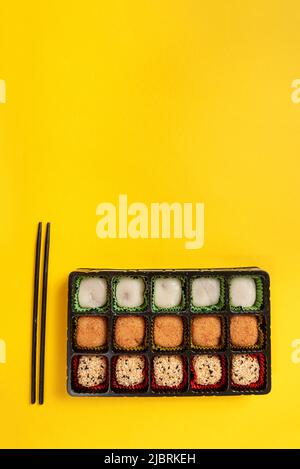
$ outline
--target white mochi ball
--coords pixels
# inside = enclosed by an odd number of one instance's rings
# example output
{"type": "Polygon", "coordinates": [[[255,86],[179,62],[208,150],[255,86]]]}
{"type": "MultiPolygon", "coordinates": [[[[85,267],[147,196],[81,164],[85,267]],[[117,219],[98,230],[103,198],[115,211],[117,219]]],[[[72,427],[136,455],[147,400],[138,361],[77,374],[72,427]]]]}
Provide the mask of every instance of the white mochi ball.
{"type": "Polygon", "coordinates": [[[197,307],[210,306],[218,304],[220,297],[220,280],[216,278],[207,278],[203,277],[199,278],[193,280],[192,285],[192,297],[193,305],[197,307]]]}
{"type": "Polygon", "coordinates": [[[118,306],[126,308],[136,308],[142,306],[144,302],[145,284],[142,278],[121,277],[116,286],[116,298],[118,306]]]}
{"type": "Polygon", "coordinates": [[[159,278],[155,280],[154,285],[154,301],[155,305],[159,308],[171,308],[180,305],[182,298],[182,284],[180,280],[181,279],[169,277],[171,278],[159,278]]]}
{"type": "Polygon", "coordinates": [[[85,308],[94,308],[101,307],[106,304],[107,298],[107,281],[103,278],[92,277],[88,277],[81,280],[79,287],[78,299],[80,307],[85,308]]]}
{"type": "Polygon", "coordinates": [[[256,300],[256,284],[254,279],[246,276],[242,276],[240,277],[236,277],[231,280],[230,285],[230,302],[232,306],[237,307],[250,307],[254,305],[256,300]]]}

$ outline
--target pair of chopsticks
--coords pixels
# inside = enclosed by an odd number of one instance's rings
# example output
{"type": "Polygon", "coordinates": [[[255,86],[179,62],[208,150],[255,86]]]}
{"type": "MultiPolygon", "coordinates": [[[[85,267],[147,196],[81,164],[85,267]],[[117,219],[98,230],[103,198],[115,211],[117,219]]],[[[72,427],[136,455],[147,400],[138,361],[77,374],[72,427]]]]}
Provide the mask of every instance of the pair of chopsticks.
{"type": "MultiPolygon", "coordinates": [[[[36,401],[36,372],[37,339],[38,318],[39,304],[40,262],[41,254],[42,232],[42,225],[41,221],[38,225],[36,246],[35,261],[34,284],[33,314],[32,333],[32,346],[31,369],[31,402],[33,405],[36,401]]],[[[43,268],[42,291],[41,314],[40,343],[39,391],[39,404],[43,404],[44,400],[44,382],[45,360],[46,319],[47,299],[48,270],[50,239],[50,223],[47,223],[46,228],[46,232],[44,248],[43,268]]]]}

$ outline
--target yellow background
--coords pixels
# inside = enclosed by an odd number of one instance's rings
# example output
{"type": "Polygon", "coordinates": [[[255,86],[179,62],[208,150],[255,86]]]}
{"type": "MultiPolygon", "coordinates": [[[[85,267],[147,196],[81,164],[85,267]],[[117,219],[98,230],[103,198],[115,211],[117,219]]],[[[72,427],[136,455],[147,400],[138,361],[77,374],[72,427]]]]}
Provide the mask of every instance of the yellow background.
{"type": "Polygon", "coordinates": [[[299,294],[300,238],[299,201],[300,141],[299,137],[300,105],[293,104],[291,82],[300,76],[300,6],[298,1],[259,0],[206,2],[184,0],[154,1],[1,1],[0,8],[0,78],[6,79],[8,103],[0,105],[1,320],[0,337],[7,343],[7,364],[0,364],[0,447],[211,447],[296,447],[300,445],[299,408],[300,364],[291,363],[292,340],[300,336],[299,294]],[[67,273],[78,267],[144,268],[241,266],[258,265],[271,274],[273,387],[271,394],[264,396],[221,398],[113,398],[70,398],[66,392],[67,273]],[[184,240],[99,240],[96,236],[96,205],[104,201],[117,203],[119,193],[127,194],[130,202],[205,202],[205,247],[196,251],[184,249],[184,240]],[[36,225],[39,220],[52,222],[48,307],[45,406],[30,406],[29,399],[32,287],[36,225]]]}

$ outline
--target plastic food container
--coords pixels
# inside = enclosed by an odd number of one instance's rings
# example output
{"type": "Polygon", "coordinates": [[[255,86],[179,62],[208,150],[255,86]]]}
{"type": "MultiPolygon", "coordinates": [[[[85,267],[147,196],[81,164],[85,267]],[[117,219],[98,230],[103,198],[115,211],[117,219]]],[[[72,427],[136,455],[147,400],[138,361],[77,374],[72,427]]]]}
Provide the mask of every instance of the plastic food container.
{"type": "MultiPolygon", "coordinates": [[[[94,396],[109,397],[132,396],[154,397],[167,396],[187,396],[268,394],[271,389],[270,312],[270,286],[269,275],[264,271],[256,267],[242,268],[210,269],[124,270],[96,269],[79,269],[69,275],[68,309],[67,390],[71,396],[94,396]],[[79,347],[76,341],[78,320],[83,317],[99,317],[106,318],[106,342],[99,347],[79,347]],[[145,328],[143,342],[135,347],[123,348],[116,344],[115,331],[117,318],[122,317],[143,317],[145,328]],[[106,286],[106,300],[101,306],[81,307],[79,300],[79,291],[81,280],[92,277],[104,279],[106,286]],[[82,356],[87,357],[105,357],[105,375],[99,384],[86,386],[78,382],[78,365],[82,356]],[[118,283],[124,276],[133,279],[142,279],[144,287],[143,297],[138,306],[131,307],[118,304],[116,293],[118,283]],[[182,338],[180,344],[172,342],[177,340],[177,335],[171,337],[171,347],[155,344],[154,331],[156,317],[169,315],[180,319],[174,321],[174,328],[180,322],[182,338]],[[116,375],[116,364],[121,356],[135,356],[142,357],[142,375],[131,385],[121,385],[116,375]],[[175,280],[177,303],[170,306],[161,306],[154,291],[157,279],[175,279],[180,280],[181,292],[177,292],[179,281],[175,280]],[[179,374],[170,385],[161,384],[164,371],[156,369],[154,364],[158,357],[176,356],[168,374],[173,374],[172,366],[177,374],[179,365],[179,374]],[[213,279],[209,288],[204,281],[193,284],[196,279],[213,279]],[[217,284],[218,288],[210,298],[211,291],[217,284]],[[194,340],[198,333],[200,339],[194,340]],[[200,296],[200,300],[193,295],[200,296]]],[[[166,319],[166,327],[171,327],[166,319]]],[[[166,329],[166,333],[170,334],[170,329],[166,329]]],[[[163,286],[169,285],[163,281],[163,286]]]]}

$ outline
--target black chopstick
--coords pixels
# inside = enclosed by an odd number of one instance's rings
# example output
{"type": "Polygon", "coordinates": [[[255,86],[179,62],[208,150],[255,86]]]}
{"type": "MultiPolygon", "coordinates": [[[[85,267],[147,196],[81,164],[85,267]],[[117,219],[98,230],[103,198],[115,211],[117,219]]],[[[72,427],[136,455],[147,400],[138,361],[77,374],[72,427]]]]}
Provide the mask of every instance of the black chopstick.
{"type": "Polygon", "coordinates": [[[43,404],[44,400],[44,380],[45,358],[45,346],[46,324],[46,319],[47,297],[48,269],[49,258],[50,236],[50,223],[47,223],[46,232],[44,252],[43,276],[42,297],[41,327],[40,342],[40,362],[39,385],[39,404],[43,404]]]}
{"type": "Polygon", "coordinates": [[[39,287],[40,260],[41,247],[41,243],[42,223],[39,221],[38,226],[36,244],[35,264],[34,283],[33,313],[32,332],[32,345],[31,368],[31,403],[34,404],[36,400],[36,359],[37,337],[37,329],[38,309],[39,287]]]}

